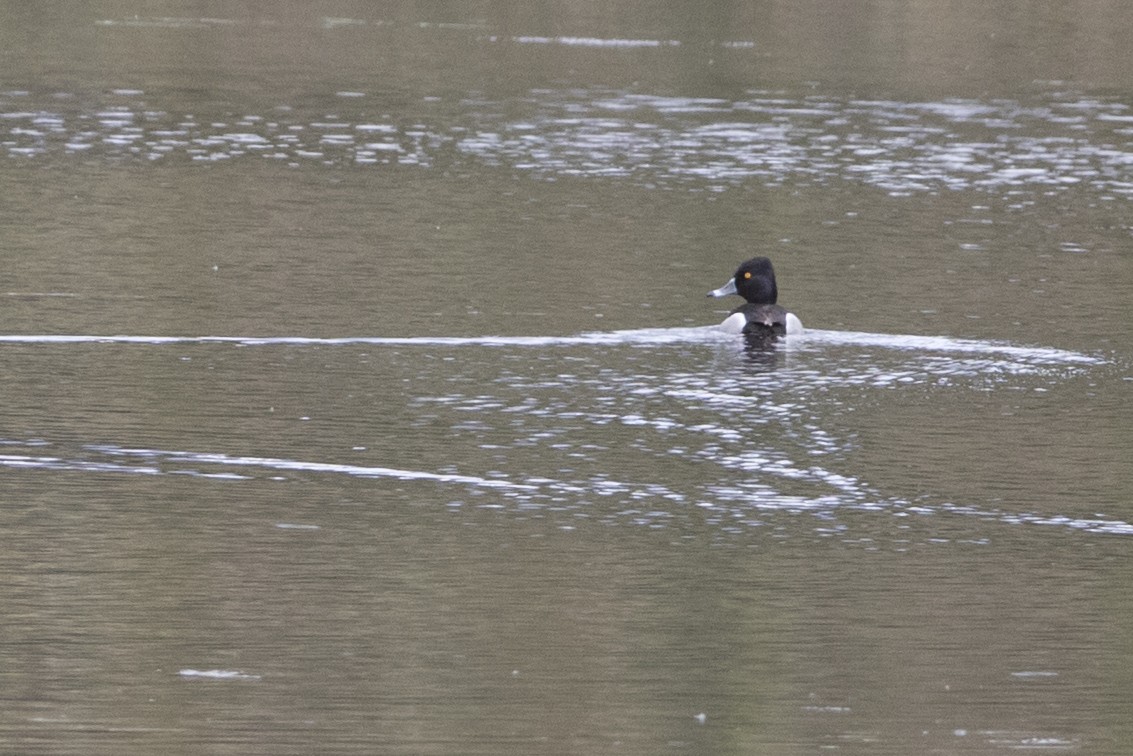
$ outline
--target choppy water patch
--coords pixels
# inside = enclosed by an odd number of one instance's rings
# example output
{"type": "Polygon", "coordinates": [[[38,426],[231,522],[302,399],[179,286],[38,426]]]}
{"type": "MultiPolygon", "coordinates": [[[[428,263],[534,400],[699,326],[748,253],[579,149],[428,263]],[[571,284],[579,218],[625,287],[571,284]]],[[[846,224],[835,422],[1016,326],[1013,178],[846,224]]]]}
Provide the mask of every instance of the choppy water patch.
{"type": "Polygon", "coordinates": [[[701,180],[718,186],[753,180],[774,186],[787,181],[818,184],[839,180],[867,183],[898,195],[932,191],[971,189],[997,192],[1024,189],[1053,191],[1084,183],[1121,196],[1133,192],[1133,161],[1125,147],[1128,137],[1113,120],[1129,111],[1126,103],[1092,98],[1063,100],[1064,93],[1034,105],[1011,100],[919,102],[843,99],[814,96],[800,98],[759,91],[751,99],[726,100],[644,95],[633,93],[557,93],[564,101],[533,101],[537,116],[527,118],[523,130],[507,123],[494,130],[483,129],[461,140],[458,147],[489,160],[506,159],[535,173],[581,175],[620,175],[652,180],[701,180]]]}
{"type": "MultiPolygon", "coordinates": [[[[540,176],[621,177],[652,186],[690,183],[717,189],[742,183],[824,185],[837,180],[871,185],[895,195],[970,189],[1005,195],[1056,193],[1074,187],[1090,187],[1104,199],[1133,196],[1133,154],[1128,149],[1133,111],[1121,100],[1057,91],[1035,101],[954,99],[922,102],[859,99],[760,91],[735,99],[684,97],[595,89],[538,89],[507,103],[470,95],[458,100],[424,97],[414,118],[373,117],[363,88],[335,92],[342,106],[333,113],[305,103],[282,102],[268,112],[186,112],[178,103],[157,102],[139,90],[117,88],[105,102],[81,103],[79,94],[37,96],[25,91],[0,92],[0,153],[28,158],[69,154],[112,159],[218,161],[236,159],[269,159],[293,165],[451,166],[454,160],[509,167],[540,176]]],[[[569,37],[515,37],[517,43],[604,49],[675,46],[679,41],[569,37]]]]}

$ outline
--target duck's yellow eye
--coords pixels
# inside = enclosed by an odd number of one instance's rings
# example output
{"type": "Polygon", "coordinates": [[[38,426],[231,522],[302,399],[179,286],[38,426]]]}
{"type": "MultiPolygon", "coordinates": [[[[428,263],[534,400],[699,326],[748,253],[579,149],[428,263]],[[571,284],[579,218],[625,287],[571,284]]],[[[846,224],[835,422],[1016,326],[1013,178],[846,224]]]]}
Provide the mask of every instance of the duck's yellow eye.
{"type": "Polygon", "coordinates": [[[751,272],[745,272],[744,275],[744,279],[746,280],[751,278],[752,276],[751,272]]]}

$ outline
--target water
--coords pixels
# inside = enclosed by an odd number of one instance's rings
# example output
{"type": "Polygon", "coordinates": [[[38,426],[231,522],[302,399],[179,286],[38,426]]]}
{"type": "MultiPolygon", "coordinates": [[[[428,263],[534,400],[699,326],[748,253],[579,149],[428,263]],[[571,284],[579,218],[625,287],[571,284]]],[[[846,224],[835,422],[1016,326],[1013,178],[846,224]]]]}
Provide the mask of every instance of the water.
{"type": "Polygon", "coordinates": [[[112,3],[51,13],[2,11],[6,72],[0,86],[4,275],[0,431],[3,747],[14,752],[496,753],[1127,752],[1130,495],[1130,273],[1128,72],[1111,62],[1133,18],[1122,10],[1081,12],[1073,46],[1060,19],[868,4],[831,19],[826,9],[726,6],[691,15],[634,6],[457,10],[283,3],[265,11],[161,5],[149,15],[112,3]],[[712,328],[731,304],[703,297],[753,253],[773,257],[782,297],[809,329],[773,351],[754,351],[712,328]]]}

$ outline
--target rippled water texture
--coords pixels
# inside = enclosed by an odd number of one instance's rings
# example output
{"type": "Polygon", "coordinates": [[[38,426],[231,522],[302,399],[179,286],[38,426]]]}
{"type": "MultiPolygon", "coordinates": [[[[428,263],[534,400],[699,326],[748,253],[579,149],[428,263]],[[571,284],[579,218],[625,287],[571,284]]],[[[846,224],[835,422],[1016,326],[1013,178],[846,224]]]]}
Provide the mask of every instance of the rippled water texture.
{"type": "MultiPolygon", "coordinates": [[[[232,480],[307,474],[428,481],[467,487],[476,495],[492,494],[493,505],[532,511],[568,511],[577,516],[660,526],[697,510],[724,532],[768,525],[776,510],[791,517],[807,510],[820,515],[817,531],[840,530],[839,512],[867,509],[901,517],[945,513],[1117,533],[1133,532],[1133,526],[1117,519],[989,510],[970,503],[916,501],[875,489],[839,464],[853,446],[823,416],[842,392],[878,391],[916,385],[956,391],[1025,389],[1044,393],[1063,381],[1106,367],[1105,359],[1061,350],[928,337],[814,331],[780,346],[781,355],[758,352],[742,357],[735,338],[708,327],[592,333],[566,337],[398,338],[5,336],[0,341],[19,344],[90,345],[253,347],[261,349],[374,347],[379,360],[383,349],[412,347],[429,354],[439,349],[460,364],[463,350],[496,349],[502,369],[472,392],[411,395],[409,425],[440,421],[449,427],[455,445],[487,451],[493,467],[468,472],[460,465],[433,464],[448,471],[168,449],[125,448],[114,444],[88,444],[61,457],[45,442],[8,443],[10,453],[28,445],[32,452],[1,455],[0,466],[155,475],[182,474],[232,480]],[[530,350],[570,349],[576,367],[568,372],[538,373],[506,367],[531,358],[530,350]],[[712,367],[650,370],[624,349],[647,350],[651,362],[664,361],[681,345],[695,347],[712,367]],[[658,468],[635,480],[610,474],[619,465],[647,468],[667,460],[696,463],[672,479],[658,468]],[[721,371],[719,360],[752,360],[760,373],[721,371]],[[612,355],[578,351],[578,347],[613,349],[612,355]],[[601,506],[605,499],[624,501],[626,508],[601,506]],[[500,424],[511,427],[507,438],[499,437],[500,424]]],[[[445,374],[459,382],[459,366],[445,374]]]]}
{"type": "Polygon", "coordinates": [[[1119,4],[910,3],[496,4],[73,4],[0,6],[0,315],[0,683],[0,751],[16,753],[958,753],[1130,751],[1128,648],[1133,480],[1133,346],[1127,321],[1133,296],[1133,74],[1125,63],[1133,13],[1119,4]],[[780,299],[807,328],[767,350],[715,328],[737,302],[704,297],[755,253],[775,261],[780,299]]]}
{"type": "MultiPolygon", "coordinates": [[[[46,100],[21,91],[0,92],[0,143],[10,155],[38,156],[94,152],[107,158],[204,161],[260,158],[296,165],[311,161],[333,166],[385,163],[428,166],[458,160],[508,166],[546,176],[618,176],[649,184],[701,179],[715,188],[757,181],[773,187],[785,181],[822,185],[838,179],[859,182],[894,193],[971,189],[1008,194],[1017,189],[1053,191],[1085,182],[1108,201],[1133,194],[1133,159],[1125,146],[1133,135],[1133,112],[1124,100],[1088,97],[1054,88],[1038,101],[948,99],[937,102],[902,102],[809,96],[792,98],[783,92],[752,92],[741,100],[657,96],[613,91],[543,90],[507,104],[479,98],[434,103],[437,120],[406,124],[387,114],[371,120],[352,121],[332,111],[312,116],[282,104],[266,112],[231,113],[231,120],[218,121],[191,114],[149,109],[143,91],[117,90],[110,99],[121,103],[93,113],[74,107],[70,93],[54,93],[46,100]],[[453,110],[459,112],[459,125],[450,123],[453,110]]],[[[365,100],[367,92],[337,92],[344,101],[365,100]]]]}

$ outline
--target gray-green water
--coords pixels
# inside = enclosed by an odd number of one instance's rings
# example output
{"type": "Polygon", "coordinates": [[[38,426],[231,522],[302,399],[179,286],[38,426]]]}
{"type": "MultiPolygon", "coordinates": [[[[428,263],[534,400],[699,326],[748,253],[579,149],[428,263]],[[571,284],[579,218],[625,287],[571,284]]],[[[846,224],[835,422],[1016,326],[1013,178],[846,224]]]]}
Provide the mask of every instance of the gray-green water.
{"type": "Polygon", "coordinates": [[[1133,483],[1130,200],[1133,196],[1133,70],[1122,63],[1133,11],[1101,2],[1036,11],[1032,4],[820,3],[431,5],[325,3],[24,5],[0,8],[0,314],[0,691],[0,750],[16,753],[984,753],[1029,750],[1124,754],[1130,750],[1133,483]],[[703,297],[755,253],[775,260],[781,298],[811,330],[768,354],[711,330],[733,304],[703,297]]]}

